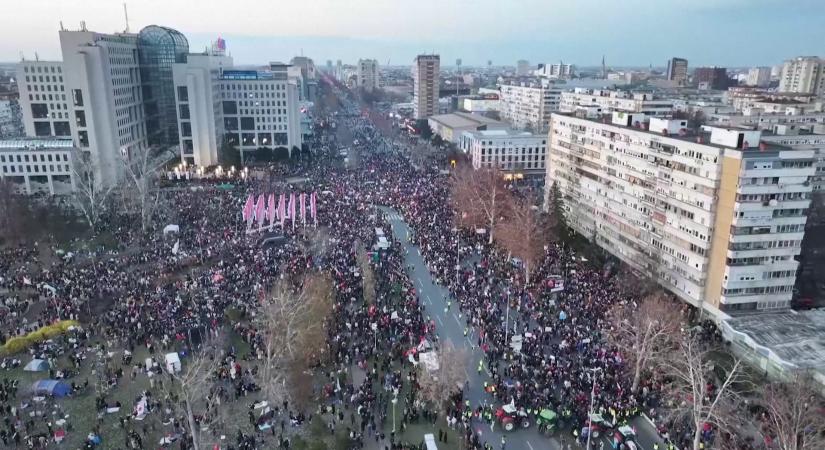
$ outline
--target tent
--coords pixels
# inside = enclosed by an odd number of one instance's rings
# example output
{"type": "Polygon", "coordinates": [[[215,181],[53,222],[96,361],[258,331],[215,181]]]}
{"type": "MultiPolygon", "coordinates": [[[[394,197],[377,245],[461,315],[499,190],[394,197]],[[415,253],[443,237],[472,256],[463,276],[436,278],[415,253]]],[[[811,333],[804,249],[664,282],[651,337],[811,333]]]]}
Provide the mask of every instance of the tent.
{"type": "Polygon", "coordinates": [[[166,235],[170,233],[179,233],[179,226],[174,224],[170,224],[166,226],[165,226],[163,230],[163,234],[166,235]]]}
{"type": "Polygon", "coordinates": [[[37,395],[49,395],[62,398],[70,394],[71,390],[70,386],[63,381],[53,380],[40,380],[33,383],[32,388],[33,393],[37,395]]]}
{"type": "Polygon", "coordinates": [[[24,367],[24,371],[30,372],[34,372],[47,371],[50,367],[48,362],[44,360],[40,359],[34,359],[24,367]]]}
{"type": "Polygon", "coordinates": [[[172,373],[181,372],[181,361],[179,356],[177,352],[173,352],[165,355],[166,368],[167,372],[172,373]]]}

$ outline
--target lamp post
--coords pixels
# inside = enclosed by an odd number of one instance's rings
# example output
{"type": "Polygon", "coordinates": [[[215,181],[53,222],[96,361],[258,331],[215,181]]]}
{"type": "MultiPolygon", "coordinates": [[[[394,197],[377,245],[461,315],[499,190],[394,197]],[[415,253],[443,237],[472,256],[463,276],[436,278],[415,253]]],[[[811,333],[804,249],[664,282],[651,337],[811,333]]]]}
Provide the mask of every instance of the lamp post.
{"type": "Polygon", "coordinates": [[[588,417],[588,434],[587,439],[586,450],[590,450],[591,446],[592,424],[592,418],[594,406],[595,396],[596,373],[602,369],[599,367],[594,367],[594,368],[587,369],[592,372],[591,389],[591,395],[589,412],[588,417]]]}
{"type": "Polygon", "coordinates": [[[396,433],[396,412],[397,396],[398,392],[397,389],[394,389],[394,397],[391,401],[392,405],[393,423],[392,433],[396,433]]]}

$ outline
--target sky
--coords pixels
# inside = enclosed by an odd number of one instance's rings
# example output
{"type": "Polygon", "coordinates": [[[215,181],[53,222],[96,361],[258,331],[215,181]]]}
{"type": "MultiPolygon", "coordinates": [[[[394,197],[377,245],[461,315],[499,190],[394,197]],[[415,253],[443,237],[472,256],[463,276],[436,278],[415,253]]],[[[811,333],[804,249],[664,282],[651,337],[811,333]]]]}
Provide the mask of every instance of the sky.
{"type": "MultiPolygon", "coordinates": [[[[451,65],[460,57],[465,65],[484,65],[489,59],[496,65],[515,65],[516,60],[525,59],[533,63],[563,61],[581,66],[598,65],[603,55],[608,66],[664,66],[671,56],[687,57],[690,66],[711,65],[738,67],[779,64],[784,59],[800,55],[825,55],[825,0],[285,0],[135,0],[127,3],[131,32],[153,23],[177,29],[187,36],[192,51],[200,51],[219,35],[225,39],[236,65],[284,61],[303,53],[322,66],[329,60],[353,63],[360,58],[376,58],[380,64],[409,65],[417,53],[440,53],[443,65],[451,65]]],[[[14,2],[0,13],[0,61],[19,62],[21,54],[27,58],[60,59],[58,32],[61,21],[67,29],[77,29],[84,19],[88,30],[103,32],[122,31],[126,28],[122,0],[0,0],[0,4],[14,2]]]]}

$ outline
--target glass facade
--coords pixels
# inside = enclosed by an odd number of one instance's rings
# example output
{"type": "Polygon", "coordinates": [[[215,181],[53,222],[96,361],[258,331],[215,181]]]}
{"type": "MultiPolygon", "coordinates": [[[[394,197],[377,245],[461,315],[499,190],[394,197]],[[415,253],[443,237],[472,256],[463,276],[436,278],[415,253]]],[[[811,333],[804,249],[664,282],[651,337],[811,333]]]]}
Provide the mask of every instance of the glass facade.
{"type": "Polygon", "coordinates": [[[138,46],[142,87],[148,140],[150,145],[165,147],[175,146],[179,143],[175,97],[175,89],[172,74],[172,66],[176,63],[186,63],[189,51],[188,42],[184,35],[174,29],[153,25],[142,28],[138,36],[138,46]]]}

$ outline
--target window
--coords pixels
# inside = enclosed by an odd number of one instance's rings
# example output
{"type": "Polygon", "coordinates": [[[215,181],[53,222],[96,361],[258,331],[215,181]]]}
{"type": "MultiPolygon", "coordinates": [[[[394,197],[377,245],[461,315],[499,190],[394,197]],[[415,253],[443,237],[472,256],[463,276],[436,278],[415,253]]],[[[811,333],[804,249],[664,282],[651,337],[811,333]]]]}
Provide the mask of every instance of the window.
{"type": "Polygon", "coordinates": [[[32,117],[35,119],[41,119],[48,118],[48,106],[44,103],[33,103],[31,105],[32,117]]]}
{"type": "Polygon", "coordinates": [[[192,134],[191,129],[191,123],[189,122],[181,122],[181,135],[184,137],[191,137],[192,134]]]}
{"type": "Polygon", "coordinates": [[[190,115],[189,106],[186,104],[180,104],[179,107],[180,119],[190,119],[190,115]]]}
{"type": "Polygon", "coordinates": [[[86,124],[85,111],[80,110],[76,110],[75,113],[76,125],[79,127],[86,127],[86,124]]]}
{"type": "Polygon", "coordinates": [[[238,112],[237,106],[237,102],[233,101],[224,101],[222,102],[223,106],[223,113],[226,114],[236,115],[238,112]]]}
{"type": "Polygon", "coordinates": [[[80,147],[84,147],[84,148],[89,146],[88,133],[87,131],[83,130],[79,131],[78,132],[78,140],[80,147]]]}
{"type": "Polygon", "coordinates": [[[73,89],[72,92],[73,102],[74,106],[76,106],[80,107],[84,106],[82,92],[80,89],[73,89]]]}
{"type": "Polygon", "coordinates": [[[35,136],[52,136],[51,130],[51,126],[49,122],[34,122],[35,130],[35,136]]]}
{"type": "Polygon", "coordinates": [[[178,100],[180,102],[188,102],[188,88],[185,86],[178,86],[177,88],[178,100]]]}

